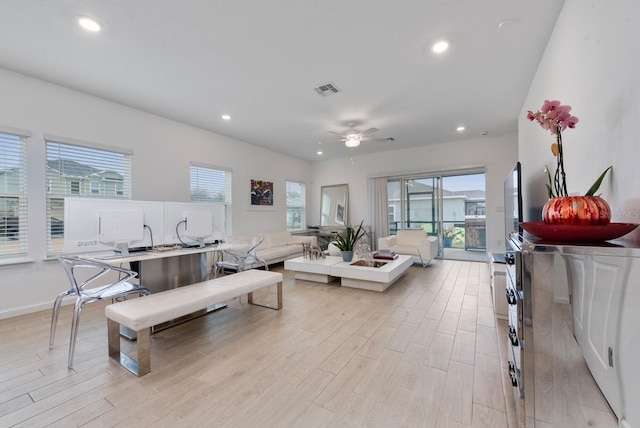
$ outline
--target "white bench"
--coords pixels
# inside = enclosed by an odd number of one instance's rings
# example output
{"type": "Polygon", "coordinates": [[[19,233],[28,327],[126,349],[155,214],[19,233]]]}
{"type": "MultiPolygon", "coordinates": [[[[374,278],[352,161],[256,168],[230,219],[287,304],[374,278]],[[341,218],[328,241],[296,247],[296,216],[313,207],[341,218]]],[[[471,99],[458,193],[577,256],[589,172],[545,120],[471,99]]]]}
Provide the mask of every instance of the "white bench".
{"type": "Polygon", "coordinates": [[[248,293],[248,303],[278,310],[282,309],[282,273],[258,270],[249,270],[238,273],[133,299],[108,305],[105,309],[108,326],[108,342],[109,356],[125,368],[138,376],[142,376],[150,372],[151,328],[164,322],[184,316],[248,293]],[[127,355],[120,352],[120,325],[137,332],[137,361],[127,355]],[[271,285],[277,285],[277,307],[253,303],[253,292],[271,285]]]}

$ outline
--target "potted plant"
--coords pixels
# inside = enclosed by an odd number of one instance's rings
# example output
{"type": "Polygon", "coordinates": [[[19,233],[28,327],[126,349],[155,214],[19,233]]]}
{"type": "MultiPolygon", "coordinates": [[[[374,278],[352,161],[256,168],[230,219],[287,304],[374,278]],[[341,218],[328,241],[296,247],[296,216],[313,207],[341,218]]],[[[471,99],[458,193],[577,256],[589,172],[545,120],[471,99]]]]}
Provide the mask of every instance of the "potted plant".
{"type": "Polygon", "coordinates": [[[454,239],[455,239],[458,233],[458,232],[455,227],[452,226],[444,231],[443,234],[444,246],[447,247],[451,247],[454,239]]]}
{"type": "Polygon", "coordinates": [[[342,254],[343,260],[347,262],[352,260],[353,256],[353,252],[355,247],[357,243],[362,237],[365,233],[365,230],[362,226],[363,220],[358,227],[354,228],[350,226],[346,226],[345,232],[336,235],[334,245],[340,250],[342,254]]]}
{"type": "Polygon", "coordinates": [[[548,182],[546,186],[549,198],[548,202],[544,205],[542,215],[544,224],[581,226],[594,225],[606,226],[610,223],[611,215],[611,208],[605,200],[596,194],[605,176],[612,166],[607,167],[584,196],[570,196],[567,186],[564,163],[562,131],[575,128],[579,118],[571,115],[571,105],[562,105],[559,100],[546,100],[537,112],[528,111],[527,118],[531,121],[535,121],[543,128],[555,136],[555,141],[551,146],[552,153],[556,158],[557,164],[553,179],[550,170],[546,168],[548,182]]]}

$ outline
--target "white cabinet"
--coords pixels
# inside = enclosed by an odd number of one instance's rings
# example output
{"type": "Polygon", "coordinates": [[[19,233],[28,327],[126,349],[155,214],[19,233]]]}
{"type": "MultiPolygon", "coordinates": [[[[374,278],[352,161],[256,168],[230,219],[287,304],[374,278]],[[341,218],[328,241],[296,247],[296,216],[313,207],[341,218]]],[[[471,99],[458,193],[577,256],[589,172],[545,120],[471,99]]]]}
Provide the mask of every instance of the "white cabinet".
{"type": "Polygon", "coordinates": [[[514,388],[519,426],[587,426],[597,420],[597,426],[640,428],[640,371],[637,364],[640,353],[640,248],[620,246],[609,243],[591,246],[560,245],[527,240],[512,234],[509,241],[515,252],[515,269],[507,265],[508,279],[515,278],[516,300],[516,322],[510,321],[518,338],[520,358],[514,358],[514,370],[520,394],[514,388]],[[556,299],[554,283],[559,279],[554,276],[556,260],[564,260],[569,284],[568,299],[556,299]]]}

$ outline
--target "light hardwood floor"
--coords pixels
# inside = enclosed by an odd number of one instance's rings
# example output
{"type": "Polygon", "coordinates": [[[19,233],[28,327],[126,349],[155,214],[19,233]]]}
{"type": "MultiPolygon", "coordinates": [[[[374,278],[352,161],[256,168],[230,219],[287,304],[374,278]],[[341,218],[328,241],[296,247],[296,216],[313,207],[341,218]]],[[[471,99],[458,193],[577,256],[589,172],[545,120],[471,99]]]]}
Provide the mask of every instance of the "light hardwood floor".
{"type": "MultiPolygon", "coordinates": [[[[49,310],[0,321],[0,426],[175,427],[473,427],[506,427],[513,418],[513,403],[502,388],[507,366],[500,361],[498,336],[503,337],[493,313],[487,263],[436,260],[429,268],[412,266],[396,284],[384,293],[338,287],[340,283],[322,284],[297,280],[280,265],[273,269],[284,272],[284,307],[282,312],[248,305],[245,298],[232,301],[226,308],[158,333],[152,339],[152,373],[141,378],[136,377],[107,359],[105,305],[91,303],[83,311],[73,370],[66,368],[71,308],[63,307],[55,349],[48,350],[49,310]]],[[[275,288],[258,298],[275,298],[275,288]]]]}

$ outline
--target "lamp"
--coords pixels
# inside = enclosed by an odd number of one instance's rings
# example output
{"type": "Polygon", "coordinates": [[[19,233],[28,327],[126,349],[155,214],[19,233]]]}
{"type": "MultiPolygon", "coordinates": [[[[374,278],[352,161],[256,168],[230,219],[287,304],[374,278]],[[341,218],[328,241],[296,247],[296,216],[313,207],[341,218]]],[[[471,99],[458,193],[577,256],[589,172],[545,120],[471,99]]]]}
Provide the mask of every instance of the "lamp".
{"type": "Polygon", "coordinates": [[[354,148],[359,146],[360,144],[360,140],[359,136],[355,134],[350,134],[352,135],[348,135],[346,140],[345,141],[345,146],[350,148],[354,148]]]}

